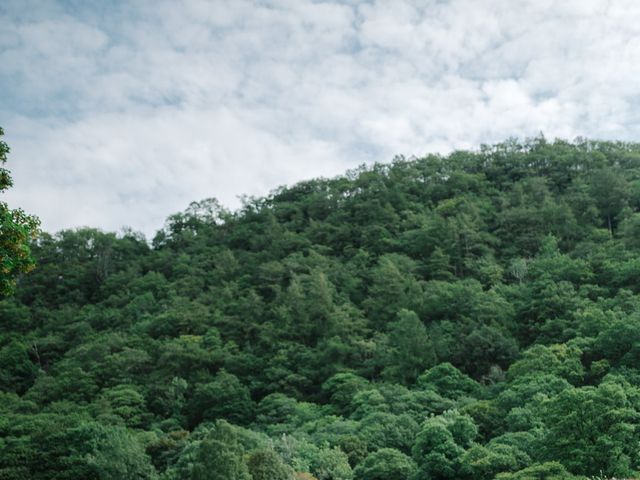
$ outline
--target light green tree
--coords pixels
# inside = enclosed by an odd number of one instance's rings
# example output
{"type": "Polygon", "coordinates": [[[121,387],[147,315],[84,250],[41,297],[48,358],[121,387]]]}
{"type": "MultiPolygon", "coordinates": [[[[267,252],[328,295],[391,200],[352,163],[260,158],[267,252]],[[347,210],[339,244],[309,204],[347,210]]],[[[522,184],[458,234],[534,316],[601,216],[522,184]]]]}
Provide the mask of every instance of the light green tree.
{"type": "MultiPolygon", "coordinates": [[[[38,232],[39,221],[36,217],[26,214],[22,209],[12,209],[4,202],[0,200],[0,296],[10,294],[13,290],[16,276],[34,269],[35,262],[28,243],[35,238],[38,232]]],[[[7,159],[10,148],[1,138],[5,133],[0,127],[0,194],[13,185],[9,171],[3,167],[7,159]]]]}
{"type": "Polygon", "coordinates": [[[156,479],[157,475],[141,442],[131,433],[123,427],[108,427],[96,424],[92,427],[93,431],[91,442],[93,446],[93,451],[87,455],[87,463],[94,468],[100,480],[151,480],[156,479]]]}

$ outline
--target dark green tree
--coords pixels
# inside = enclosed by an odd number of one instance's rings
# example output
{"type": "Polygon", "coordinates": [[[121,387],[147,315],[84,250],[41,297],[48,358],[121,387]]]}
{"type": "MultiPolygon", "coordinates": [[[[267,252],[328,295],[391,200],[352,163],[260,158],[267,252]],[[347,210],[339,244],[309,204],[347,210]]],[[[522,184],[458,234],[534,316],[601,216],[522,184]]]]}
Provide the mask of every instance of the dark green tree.
{"type": "Polygon", "coordinates": [[[369,455],[354,471],[354,478],[357,480],[405,480],[411,478],[416,473],[417,468],[412,459],[397,450],[389,448],[383,448],[369,455]]]}
{"type": "Polygon", "coordinates": [[[248,467],[252,480],[294,480],[294,472],[290,467],[283,463],[282,459],[272,450],[260,450],[250,454],[247,461],[248,467]]]}
{"type": "Polygon", "coordinates": [[[254,408],[248,389],[242,384],[236,376],[223,370],[218,373],[213,381],[196,387],[193,398],[189,405],[193,426],[203,420],[209,420],[226,419],[241,424],[247,423],[250,419],[254,408]]]}
{"type": "Polygon", "coordinates": [[[546,458],[560,461],[574,474],[592,475],[601,472],[609,476],[622,477],[633,477],[640,466],[640,457],[638,451],[634,446],[640,439],[640,415],[637,402],[638,390],[628,385],[619,385],[612,381],[603,383],[596,388],[592,387],[573,388],[564,391],[546,403],[543,417],[549,431],[542,443],[546,458]]]}
{"type": "Polygon", "coordinates": [[[245,451],[240,442],[235,428],[224,420],[218,420],[212,429],[204,434],[204,438],[196,440],[184,448],[175,466],[169,469],[167,476],[171,479],[202,480],[253,480],[244,458],[245,451]]]}

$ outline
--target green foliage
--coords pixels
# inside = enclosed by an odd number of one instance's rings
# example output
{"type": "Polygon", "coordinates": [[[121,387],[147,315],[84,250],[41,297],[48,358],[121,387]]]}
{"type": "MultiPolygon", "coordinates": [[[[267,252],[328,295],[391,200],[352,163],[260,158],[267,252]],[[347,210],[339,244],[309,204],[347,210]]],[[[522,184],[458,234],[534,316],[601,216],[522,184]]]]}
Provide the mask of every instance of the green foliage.
{"type": "Polygon", "coordinates": [[[330,403],[338,408],[341,413],[345,412],[351,403],[354,396],[360,391],[366,390],[370,383],[365,379],[352,373],[338,373],[329,378],[322,386],[322,390],[330,396],[330,403]]]}
{"type": "Polygon", "coordinates": [[[498,480],[579,480],[579,477],[569,474],[563,465],[557,462],[547,462],[540,464],[536,464],[514,473],[501,473],[495,478],[498,480]]]}
{"type": "Polygon", "coordinates": [[[313,473],[318,480],[352,480],[353,476],[353,472],[348,462],[348,457],[343,451],[338,448],[321,448],[312,460],[311,468],[313,473]]]}
{"type": "Polygon", "coordinates": [[[526,454],[513,446],[499,443],[494,443],[484,447],[479,445],[475,445],[466,451],[462,459],[461,473],[461,477],[477,480],[493,480],[501,472],[515,471],[526,466],[531,462],[531,458],[526,454]]]}
{"type": "Polygon", "coordinates": [[[397,320],[389,324],[389,351],[385,363],[385,369],[382,374],[385,378],[399,383],[408,384],[414,383],[419,374],[427,368],[433,365],[436,361],[434,349],[428,336],[426,327],[414,312],[403,309],[398,312],[397,320]]]}
{"type": "Polygon", "coordinates": [[[37,374],[37,366],[31,360],[29,356],[29,350],[27,346],[16,340],[14,340],[0,348],[0,388],[5,391],[14,391],[22,393],[32,384],[37,374]]]}
{"type": "Polygon", "coordinates": [[[280,457],[273,450],[259,450],[251,454],[247,461],[248,467],[252,480],[294,480],[294,473],[292,469],[283,463],[280,457]]]}
{"type": "MultiPolygon", "coordinates": [[[[4,202],[0,202],[0,295],[10,294],[13,290],[16,276],[31,271],[35,265],[29,244],[37,235],[40,221],[35,217],[27,214],[20,209],[12,209],[4,202]]],[[[9,171],[2,166],[6,163],[9,148],[2,138],[4,131],[0,127],[0,193],[12,186],[12,180],[9,171]]]]}
{"type": "MultiPolygon", "coordinates": [[[[145,452],[144,447],[138,439],[130,432],[123,428],[117,427],[110,427],[95,426],[90,434],[91,438],[92,451],[87,454],[87,463],[96,471],[97,477],[101,480],[132,480],[155,479],[157,476],[148,456],[145,452]]],[[[81,437],[87,434],[81,431],[77,433],[81,437]]]]}
{"type": "Polygon", "coordinates": [[[542,345],[537,345],[524,352],[520,360],[513,363],[510,367],[507,373],[507,378],[516,378],[536,374],[554,374],[572,383],[576,384],[583,380],[584,374],[584,368],[581,362],[582,351],[576,346],[566,345],[553,345],[549,347],[542,345]]]}
{"type": "Polygon", "coordinates": [[[227,419],[235,423],[247,423],[253,411],[253,406],[248,389],[242,385],[236,376],[223,370],[217,373],[212,382],[197,385],[192,400],[189,405],[188,409],[192,414],[192,421],[194,425],[204,420],[227,419]]]}
{"type": "Polygon", "coordinates": [[[239,442],[238,435],[235,429],[224,420],[220,420],[201,438],[186,446],[182,452],[174,467],[169,469],[167,477],[171,479],[200,480],[251,480],[249,469],[244,459],[244,449],[239,442]]]}
{"type": "Polygon", "coordinates": [[[480,385],[454,367],[449,363],[442,363],[423,373],[418,379],[417,385],[422,388],[434,389],[438,393],[447,398],[458,398],[464,396],[472,396],[477,395],[480,389],[480,385]]]}
{"type": "Polygon", "coordinates": [[[355,480],[405,480],[412,477],[416,472],[416,466],[412,459],[397,450],[390,448],[383,448],[369,455],[364,462],[357,467],[354,473],[355,480]]]}
{"type": "Polygon", "coordinates": [[[627,384],[620,385],[611,381],[600,384],[597,388],[587,387],[567,389],[557,396],[547,401],[544,406],[545,422],[549,431],[543,442],[545,457],[561,461],[570,471],[586,475],[596,472],[603,472],[609,475],[623,478],[635,475],[634,465],[638,465],[638,450],[634,447],[640,439],[640,416],[638,412],[639,390],[627,384]]]}
{"type": "MultiPolygon", "coordinates": [[[[172,215],[151,243],[128,229],[119,235],[88,228],[41,235],[33,242],[34,220],[0,206],[0,254],[2,258],[0,316],[0,478],[46,480],[126,478],[342,480],[359,479],[455,480],[524,479],[633,478],[640,476],[640,315],[640,242],[640,145],[631,143],[547,140],[541,137],[520,142],[512,140],[477,150],[362,167],[332,179],[317,179],[278,189],[264,198],[245,198],[242,208],[230,213],[212,199],[192,203],[186,211],[172,215]],[[39,264],[10,296],[4,292],[36,259],[39,264]]],[[[11,185],[8,173],[0,168],[0,191],[11,185]]],[[[2,165],[6,159],[7,145],[0,143],[2,165]]]]}
{"type": "Polygon", "coordinates": [[[146,410],[145,400],[143,396],[135,387],[122,384],[112,388],[106,389],[103,394],[98,400],[99,408],[104,410],[106,414],[116,415],[122,419],[126,425],[133,427],[138,427],[143,424],[143,420],[146,410]]]}
{"type": "Polygon", "coordinates": [[[470,416],[460,414],[456,411],[449,411],[442,415],[426,420],[416,438],[412,451],[412,456],[418,466],[418,472],[415,478],[419,480],[440,479],[444,480],[462,478],[464,465],[463,461],[467,449],[471,447],[473,441],[477,435],[477,428],[470,416]]]}
{"type": "Polygon", "coordinates": [[[397,449],[409,454],[417,433],[419,429],[418,423],[409,415],[405,413],[397,415],[391,413],[381,412],[374,412],[364,417],[359,424],[359,433],[369,450],[375,450],[380,448],[389,447],[397,449]]]}

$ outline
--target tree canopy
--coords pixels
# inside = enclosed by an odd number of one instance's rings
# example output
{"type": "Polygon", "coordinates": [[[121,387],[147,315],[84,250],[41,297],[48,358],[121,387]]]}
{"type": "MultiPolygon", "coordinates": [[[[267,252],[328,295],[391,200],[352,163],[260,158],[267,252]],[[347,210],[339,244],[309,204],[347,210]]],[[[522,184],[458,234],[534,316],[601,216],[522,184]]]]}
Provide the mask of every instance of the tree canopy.
{"type": "MultiPolygon", "coordinates": [[[[542,137],[426,157],[360,167],[336,178],[312,180],[277,189],[264,198],[246,198],[241,209],[229,212],[212,199],[195,202],[185,211],[171,216],[151,241],[128,229],[118,234],[87,228],[34,235],[36,220],[2,205],[0,300],[0,479],[135,479],[436,480],[634,478],[640,475],[640,208],[640,143],[547,140],[542,137]]],[[[11,184],[6,170],[0,170],[2,190],[11,184]]],[[[2,164],[8,150],[0,143],[2,164]]]]}

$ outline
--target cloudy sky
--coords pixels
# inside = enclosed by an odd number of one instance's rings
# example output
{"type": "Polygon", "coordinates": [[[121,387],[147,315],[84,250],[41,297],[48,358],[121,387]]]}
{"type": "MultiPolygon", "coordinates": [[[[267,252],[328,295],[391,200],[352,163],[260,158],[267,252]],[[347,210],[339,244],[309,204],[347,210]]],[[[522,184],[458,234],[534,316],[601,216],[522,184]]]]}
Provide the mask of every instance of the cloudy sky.
{"type": "Polygon", "coordinates": [[[543,132],[547,137],[640,140],[640,2],[633,0],[546,0],[357,1],[125,0],[1,0],[0,5],[0,125],[12,150],[7,166],[13,171],[15,186],[1,199],[40,216],[47,231],[86,225],[115,231],[126,225],[151,236],[171,213],[183,210],[192,201],[214,196],[231,209],[240,205],[239,195],[264,195],[277,186],[317,176],[332,176],[363,163],[391,160],[396,154],[415,155],[465,148],[543,132]]]}

